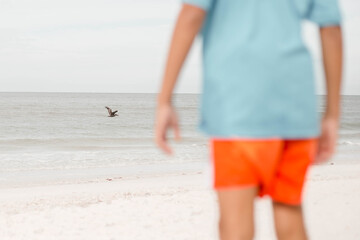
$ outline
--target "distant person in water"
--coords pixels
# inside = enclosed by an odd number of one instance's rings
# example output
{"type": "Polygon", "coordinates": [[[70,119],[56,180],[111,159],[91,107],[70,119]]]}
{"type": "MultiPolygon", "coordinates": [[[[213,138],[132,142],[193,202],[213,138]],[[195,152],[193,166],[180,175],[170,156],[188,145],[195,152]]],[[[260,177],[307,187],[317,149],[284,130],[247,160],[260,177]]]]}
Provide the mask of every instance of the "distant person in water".
{"type": "Polygon", "coordinates": [[[119,112],[117,110],[113,112],[114,111],[110,110],[112,109],[106,106],[105,108],[108,110],[109,116],[107,117],[114,117],[119,115],[115,113],[119,112]]]}

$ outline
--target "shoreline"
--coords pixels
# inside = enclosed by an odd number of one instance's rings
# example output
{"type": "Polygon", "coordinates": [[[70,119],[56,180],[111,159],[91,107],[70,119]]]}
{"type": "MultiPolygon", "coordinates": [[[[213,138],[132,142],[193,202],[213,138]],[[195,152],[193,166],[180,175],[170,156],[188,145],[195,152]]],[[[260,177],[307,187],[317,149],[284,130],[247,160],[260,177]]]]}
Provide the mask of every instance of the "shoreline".
{"type": "MultiPolygon", "coordinates": [[[[101,182],[106,180],[110,181],[118,179],[136,179],[149,178],[160,175],[183,175],[207,171],[210,169],[209,161],[195,160],[194,161],[184,162],[175,161],[146,163],[140,164],[136,162],[130,165],[99,167],[96,166],[84,168],[70,168],[48,169],[21,170],[11,171],[0,171],[0,189],[29,187],[36,186],[61,185],[91,183],[101,182]]],[[[350,169],[351,170],[347,174],[356,175],[351,169],[346,166],[353,166],[356,170],[360,162],[356,161],[352,155],[348,160],[345,156],[339,156],[323,164],[314,164],[310,170],[313,168],[322,168],[326,169],[328,176],[332,178],[336,177],[337,172],[341,169],[350,169]]],[[[311,177],[316,179],[316,176],[311,177]]]]}
{"type": "Polygon", "coordinates": [[[110,180],[129,179],[135,179],[150,178],[154,176],[179,175],[183,175],[201,172],[207,167],[205,162],[199,161],[193,161],[195,162],[176,163],[172,162],[162,163],[157,162],[153,163],[126,165],[128,166],[106,167],[80,168],[64,169],[43,169],[26,171],[0,172],[0,189],[33,187],[40,186],[62,185],[77,184],[96,183],[110,180]]]}

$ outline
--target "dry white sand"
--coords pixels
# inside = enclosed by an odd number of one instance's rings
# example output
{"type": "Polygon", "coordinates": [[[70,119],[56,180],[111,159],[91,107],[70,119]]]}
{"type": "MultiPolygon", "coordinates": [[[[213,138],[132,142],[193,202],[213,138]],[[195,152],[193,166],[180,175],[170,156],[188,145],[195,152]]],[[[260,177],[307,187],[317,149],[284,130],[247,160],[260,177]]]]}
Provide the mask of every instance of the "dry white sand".
{"type": "MultiPolygon", "coordinates": [[[[43,186],[35,187],[0,189],[0,240],[15,239],[37,240],[68,239],[85,240],[94,239],[99,240],[122,239],[126,240],[149,239],[161,240],[165,239],[178,240],[194,239],[205,240],[217,239],[217,217],[216,198],[211,189],[207,186],[204,173],[190,173],[178,175],[166,175],[127,179],[117,179],[110,181],[105,180],[93,183],[43,186]]],[[[310,239],[331,240],[353,240],[360,239],[360,165],[336,165],[314,166],[308,176],[309,181],[305,190],[305,206],[306,222],[309,231],[310,239]]],[[[275,239],[269,198],[256,201],[256,239],[265,240],[275,239]]]]}

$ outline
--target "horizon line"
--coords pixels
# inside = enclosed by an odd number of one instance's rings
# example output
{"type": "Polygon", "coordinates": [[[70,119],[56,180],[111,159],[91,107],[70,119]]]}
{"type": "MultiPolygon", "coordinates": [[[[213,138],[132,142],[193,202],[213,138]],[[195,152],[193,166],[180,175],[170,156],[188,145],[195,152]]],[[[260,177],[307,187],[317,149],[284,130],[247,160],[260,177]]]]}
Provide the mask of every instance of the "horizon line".
{"type": "MultiPolygon", "coordinates": [[[[90,94],[157,94],[160,92],[81,92],[63,91],[58,91],[60,92],[54,91],[0,91],[0,93],[69,93],[90,94]]],[[[203,93],[187,92],[175,92],[174,94],[195,94],[199,95],[203,93]]],[[[342,96],[359,96],[360,94],[339,94],[342,96]]],[[[315,94],[318,96],[324,96],[327,94],[315,94]]]]}

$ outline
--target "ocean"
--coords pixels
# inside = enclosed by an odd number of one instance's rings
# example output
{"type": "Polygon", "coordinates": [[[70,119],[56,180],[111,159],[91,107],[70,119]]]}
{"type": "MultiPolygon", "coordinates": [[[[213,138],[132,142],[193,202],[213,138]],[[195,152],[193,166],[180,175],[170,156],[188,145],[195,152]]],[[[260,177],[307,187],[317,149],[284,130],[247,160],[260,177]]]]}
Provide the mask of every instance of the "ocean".
{"type": "MultiPolygon", "coordinates": [[[[174,156],[166,156],[157,149],[153,141],[154,135],[153,131],[155,112],[156,94],[94,93],[0,93],[0,187],[13,187],[27,185],[80,182],[125,177],[135,177],[150,175],[201,171],[208,162],[207,139],[197,129],[198,117],[199,95],[195,94],[177,94],[175,100],[179,115],[181,127],[182,142],[171,142],[175,152],[174,156]],[[108,117],[106,106],[118,111],[118,116],[112,118],[108,117]]],[[[331,161],[332,164],[357,164],[360,151],[360,96],[342,96],[342,112],[341,123],[337,145],[337,152],[331,161]]],[[[319,113],[324,110],[324,96],[319,96],[319,113]]]]}

